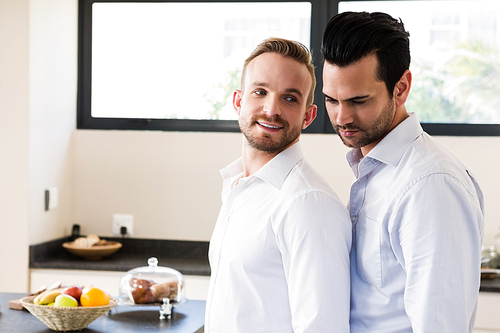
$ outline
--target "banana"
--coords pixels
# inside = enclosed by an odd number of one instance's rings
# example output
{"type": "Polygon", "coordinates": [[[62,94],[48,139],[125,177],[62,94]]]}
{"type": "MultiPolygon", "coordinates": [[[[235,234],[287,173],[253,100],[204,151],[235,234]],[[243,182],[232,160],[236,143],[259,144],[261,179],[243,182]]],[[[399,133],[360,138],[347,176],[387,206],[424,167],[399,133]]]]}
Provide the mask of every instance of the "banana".
{"type": "Polygon", "coordinates": [[[44,305],[49,303],[54,302],[56,297],[61,294],[64,289],[62,288],[58,288],[56,289],[50,290],[42,292],[42,293],[35,297],[34,301],[33,299],[34,304],[39,305],[44,305]]]}
{"type": "Polygon", "coordinates": [[[43,292],[39,294],[34,298],[33,303],[36,305],[40,305],[39,300],[40,302],[40,298],[43,292]]]}

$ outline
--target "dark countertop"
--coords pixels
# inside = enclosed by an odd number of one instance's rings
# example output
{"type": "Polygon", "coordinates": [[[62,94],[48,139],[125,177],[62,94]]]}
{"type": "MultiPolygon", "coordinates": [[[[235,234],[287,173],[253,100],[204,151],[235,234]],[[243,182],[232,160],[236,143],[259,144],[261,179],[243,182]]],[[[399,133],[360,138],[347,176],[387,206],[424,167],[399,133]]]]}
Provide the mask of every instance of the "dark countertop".
{"type": "Polygon", "coordinates": [[[87,260],[70,253],[62,247],[63,243],[71,240],[71,236],[30,246],[29,255],[30,253],[29,268],[42,269],[62,269],[108,271],[121,271],[125,272],[137,267],[148,266],[147,260],[151,257],[157,257],[158,265],[175,269],[185,275],[210,276],[210,269],[208,261],[208,242],[149,239],[121,238],[103,237],[107,240],[122,242],[122,248],[115,253],[99,260],[87,260]]]}
{"type": "MultiPolygon", "coordinates": [[[[205,306],[205,301],[194,300],[190,300],[185,303],[176,305],[171,320],[159,320],[159,306],[118,306],[112,309],[110,314],[101,316],[84,329],[78,332],[112,333],[117,332],[123,333],[134,332],[139,332],[143,333],[163,331],[173,333],[199,333],[203,332],[205,306]]],[[[15,310],[8,308],[8,301],[19,299],[27,295],[16,293],[0,293],[0,332],[11,333],[16,333],[20,332],[27,333],[49,333],[54,331],[49,328],[26,310],[15,310]]]]}
{"type": "MultiPolygon", "coordinates": [[[[59,269],[115,271],[127,271],[138,267],[147,266],[147,260],[151,257],[157,257],[159,266],[174,268],[185,275],[210,276],[210,269],[208,261],[208,242],[148,239],[120,238],[105,237],[105,239],[122,243],[122,248],[116,253],[97,261],[86,260],[68,252],[62,247],[63,243],[71,240],[71,236],[52,241],[30,246],[30,254],[29,267],[43,269],[59,269]]],[[[495,279],[489,280],[481,279],[480,291],[489,292],[500,292],[500,274],[495,279]]]]}
{"type": "Polygon", "coordinates": [[[500,278],[498,275],[494,278],[496,279],[483,279],[481,280],[480,291],[485,292],[500,292],[500,278]]]}

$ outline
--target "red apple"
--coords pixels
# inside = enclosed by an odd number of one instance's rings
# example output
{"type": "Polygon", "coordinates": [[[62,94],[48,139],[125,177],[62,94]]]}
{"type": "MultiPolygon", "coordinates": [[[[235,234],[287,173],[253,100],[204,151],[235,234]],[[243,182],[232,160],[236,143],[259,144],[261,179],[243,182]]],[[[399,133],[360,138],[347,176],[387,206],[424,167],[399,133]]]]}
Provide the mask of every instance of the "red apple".
{"type": "Polygon", "coordinates": [[[73,297],[74,298],[79,302],[80,301],[80,297],[82,293],[82,291],[80,287],[74,286],[73,286],[65,288],[62,292],[62,294],[66,294],[73,297]]]}

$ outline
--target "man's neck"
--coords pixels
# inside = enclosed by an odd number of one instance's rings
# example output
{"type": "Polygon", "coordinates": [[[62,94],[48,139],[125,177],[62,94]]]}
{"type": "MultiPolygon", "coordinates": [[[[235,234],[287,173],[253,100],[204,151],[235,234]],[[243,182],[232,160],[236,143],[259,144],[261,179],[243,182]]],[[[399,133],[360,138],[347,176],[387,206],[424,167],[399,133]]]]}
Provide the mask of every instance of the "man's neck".
{"type": "Polygon", "coordinates": [[[400,124],[409,117],[409,115],[406,110],[405,106],[404,105],[397,109],[395,116],[391,125],[388,131],[379,139],[377,141],[363,147],[361,147],[361,150],[363,157],[367,155],[384,137],[400,124]]]}
{"type": "Polygon", "coordinates": [[[248,145],[246,141],[243,142],[242,157],[242,162],[244,173],[244,177],[247,177],[255,173],[277,155],[280,153],[278,152],[274,153],[270,153],[258,150],[253,148],[248,145]]]}

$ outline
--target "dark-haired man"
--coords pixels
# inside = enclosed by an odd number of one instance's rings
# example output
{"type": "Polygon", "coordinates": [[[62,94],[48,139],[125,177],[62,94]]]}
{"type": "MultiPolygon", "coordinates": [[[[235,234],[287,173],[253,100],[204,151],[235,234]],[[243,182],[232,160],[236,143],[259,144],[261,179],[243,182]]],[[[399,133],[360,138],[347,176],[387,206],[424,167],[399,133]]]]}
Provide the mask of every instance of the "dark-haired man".
{"type": "Polygon", "coordinates": [[[324,33],[322,50],[324,55],[323,88],[327,111],[333,126],[345,145],[352,148],[346,156],[355,176],[351,189],[348,207],[353,225],[353,242],[351,254],[351,332],[422,332],[443,333],[472,332],[474,323],[480,279],[480,254],[483,232],[483,198],[480,188],[469,170],[454,156],[423,131],[415,114],[406,112],[405,104],[411,85],[409,35],[401,22],[384,13],[348,12],[333,16],[324,33]]]}
{"type": "Polygon", "coordinates": [[[300,333],[349,332],[349,254],[352,237],[348,212],[330,187],[304,159],[299,140],[302,129],[307,127],[316,117],[316,107],[313,103],[315,77],[310,53],[302,44],[285,39],[271,38],[260,43],[244,63],[240,90],[233,93],[233,106],[239,117],[239,124],[243,136],[242,157],[220,171],[223,177],[222,206],[210,243],[209,255],[211,270],[210,286],[207,298],[205,333],[250,333],[267,332],[300,333]]]}

